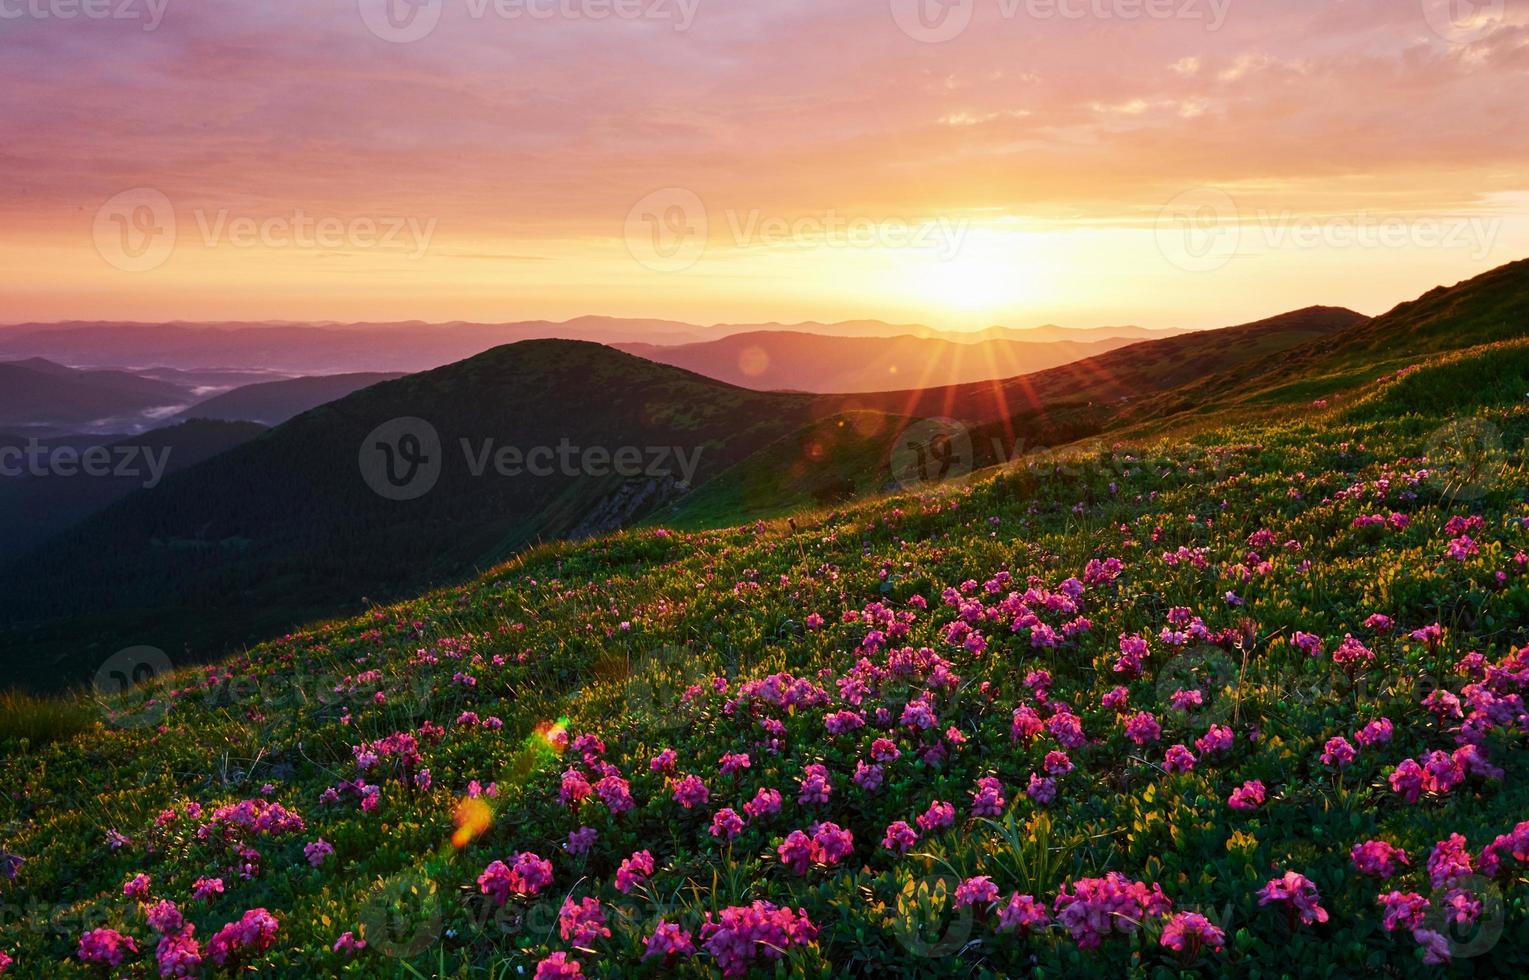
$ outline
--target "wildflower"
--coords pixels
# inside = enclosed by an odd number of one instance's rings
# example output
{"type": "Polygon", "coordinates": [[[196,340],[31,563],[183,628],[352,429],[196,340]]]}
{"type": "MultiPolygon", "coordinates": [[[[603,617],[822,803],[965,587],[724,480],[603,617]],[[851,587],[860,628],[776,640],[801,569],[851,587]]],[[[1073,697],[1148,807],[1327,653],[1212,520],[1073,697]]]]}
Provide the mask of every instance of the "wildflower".
{"type": "Polygon", "coordinates": [[[607,926],[601,903],[593,897],[586,897],[576,904],[569,897],[564,900],[559,913],[559,928],[561,937],[577,947],[590,947],[601,938],[611,937],[611,931],[607,926]]]}
{"type": "Polygon", "coordinates": [[[954,824],[955,812],[954,807],[950,802],[933,801],[924,814],[919,815],[916,819],[918,826],[926,833],[949,827],[954,824]]]}
{"type": "Polygon", "coordinates": [[[1149,886],[1139,881],[1131,881],[1118,872],[1111,871],[1102,878],[1084,878],[1073,884],[1063,886],[1054,903],[1057,924],[1068,930],[1081,949],[1097,948],[1110,932],[1134,933],[1146,918],[1161,918],[1171,910],[1171,904],[1158,885],[1149,886]]]}
{"type": "Polygon", "coordinates": [[[1032,896],[1015,893],[999,912],[999,931],[1026,931],[1043,928],[1050,923],[1050,916],[1044,904],[1032,896]]]}
{"type": "Polygon", "coordinates": [[[701,931],[703,946],[715,959],[725,977],[742,977],[760,960],[773,961],[781,959],[792,946],[806,946],[815,940],[818,931],[803,911],[793,912],[764,901],[756,901],[751,905],[724,909],[714,921],[711,913],[707,912],[701,931]]]}
{"type": "Polygon", "coordinates": [[[1172,709],[1179,712],[1187,712],[1203,705],[1203,693],[1197,689],[1179,689],[1170,696],[1169,703],[1172,709]]]}
{"type": "Polygon", "coordinates": [[[1046,806],[1055,800],[1056,793],[1056,784],[1054,779],[1048,777],[1044,778],[1032,772],[1025,792],[1028,797],[1039,806],[1046,806]]]}
{"type": "Polygon", "coordinates": [[[137,873],[123,885],[122,894],[126,897],[135,899],[141,902],[147,901],[150,897],[151,880],[149,876],[142,873],[137,873]]]}
{"type": "Polygon", "coordinates": [[[1402,796],[1406,803],[1416,803],[1423,788],[1424,774],[1421,766],[1413,759],[1406,759],[1395,768],[1388,780],[1394,792],[1402,796]]]}
{"type": "Polygon", "coordinates": [[[616,874],[615,887],[623,893],[628,893],[644,883],[655,871],[655,860],[648,850],[641,850],[622,860],[616,874]]]}
{"type": "Polygon", "coordinates": [[[353,956],[365,949],[367,945],[366,941],[357,939],[351,931],[346,931],[337,938],[331,949],[334,953],[342,953],[353,956]]]}
{"type": "Polygon", "coordinates": [[[650,770],[654,772],[669,773],[674,771],[677,761],[677,753],[671,748],[664,750],[653,757],[650,761],[650,770]]]}
{"type": "Polygon", "coordinates": [[[979,778],[976,790],[973,795],[972,815],[992,817],[1001,814],[1006,802],[1002,794],[1002,784],[994,777],[989,776],[979,778]]]}
{"type": "Polygon", "coordinates": [[[1195,740],[1195,747],[1204,755],[1211,755],[1224,753],[1231,750],[1236,736],[1229,727],[1221,725],[1211,725],[1205,735],[1195,740]]]}
{"type": "Polygon", "coordinates": [[[1023,741],[1028,742],[1045,730],[1044,723],[1034,709],[1028,706],[1022,706],[1015,709],[1013,713],[1011,727],[1011,740],[1016,742],[1023,741]]]}
{"type": "Polygon", "coordinates": [[[599,795],[613,816],[634,809],[636,805],[630,794],[630,787],[628,781],[620,776],[607,775],[594,784],[594,792],[599,795]]]}
{"type": "Polygon", "coordinates": [[[1321,758],[1322,764],[1339,768],[1344,768],[1353,762],[1356,757],[1356,751],[1346,738],[1339,736],[1335,736],[1326,742],[1321,758]]]}
{"type": "Polygon", "coordinates": [[[1368,723],[1361,729],[1354,734],[1354,740],[1364,747],[1368,747],[1389,742],[1392,738],[1394,730],[1393,723],[1387,718],[1383,717],[1368,723]]]}
{"type": "Polygon", "coordinates": [[[264,951],[274,945],[279,926],[278,922],[264,907],[246,911],[238,922],[228,923],[211,938],[207,945],[207,954],[217,966],[225,966],[264,951]]]}
{"type": "Polygon", "coordinates": [[[743,819],[733,808],[723,808],[714,814],[711,825],[710,832],[713,836],[724,836],[730,841],[743,831],[745,825],[743,819]]]}
{"type": "Polygon", "coordinates": [[[224,892],[224,885],[221,879],[214,878],[210,879],[202,878],[195,881],[192,888],[193,897],[198,900],[208,900],[224,892]]]}
{"type": "Polygon", "coordinates": [[[800,782],[800,790],[798,800],[802,805],[828,803],[832,789],[827,768],[821,764],[814,763],[806,766],[804,770],[804,777],[800,782]]]}
{"type": "Polygon", "coordinates": [[[1169,748],[1165,754],[1164,768],[1170,773],[1181,773],[1191,771],[1197,762],[1196,758],[1183,744],[1175,744],[1169,748]]]}
{"type": "Polygon", "coordinates": [[[744,805],[745,812],[751,820],[757,820],[762,817],[778,813],[782,805],[782,797],[778,790],[767,788],[761,788],[752,800],[744,805]]]}
{"type": "Polygon", "coordinates": [[[879,765],[868,765],[861,759],[857,763],[856,772],[851,779],[855,784],[868,792],[874,792],[879,789],[883,781],[883,768],[879,765]]]}
{"type": "Polygon", "coordinates": [[[1323,651],[1323,644],[1320,638],[1311,634],[1295,631],[1290,642],[1309,657],[1319,657],[1323,651]]]}
{"type": "Polygon", "coordinates": [[[203,951],[201,945],[194,937],[194,926],[186,923],[182,929],[174,933],[163,935],[157,944],[155,956],[161,977],[191,977],[199,975],[203,962],[203,951]]]}
{"type": "Polygon", "coordinates": [[[109,928],[98,928],[85,933],[78,943],[77,956],[82,962],[113,967],[120,966],[128,953],[137,954],[139,950],[134,939],[109,928]]]}
{"type": "Polygon", "coordinates": [[[583,855],[589,852],[598,836],[598,831],[588,826],[581,826],[578,830],[569,832],[565,849],[569,854],[577,856],[583,855]]]}
{"type": "Polygon", "coordinates": [[[1428,858],[1427,867],[1432,886],[1436,889],[1449,887],[1462,878],[1473,875],[1472,857],[1466,847],[1466,839],[1458,833],[1452,833],[1447,840],[1438,842],[1428,858]]]}
{"type": "Polygon", "coordinates": [[[676,924],[660,920],[652,935],[647,938],[643,960],[658,957],[667,961],[680,956],[691,956],[695,951],[692,934],[683,930],[676,924]]]}
{"type": "Polygon", "coordinates": [[[1149,712],[1142,711],[1128,717],[1123,721],[1123,727],[1128,738],[1139,746],[1159,740],[1161,733],[1161,728],[1153,715],[1149,712]]]}
{"type": "Polygon", "coordinates": [[[1369,666],[1375,659],[1374,653],[1349,633],[1332,655],[1332,661],[1352,673],[1369,666]]]}
{"type": "Polygon", "coordinates": [[[552,953],[538,963],[534,975],[534,980],[557,980],[568,977],[579,977],[583,975],[581,966],[577,960],[570,959],[567,953],[560,951],[552,953]]]}
{"type": "Polygon", "coordinates": [[[1283,877],[1272,879],[1257,893],[1260,906],[1282,901],[1306,925],[1328,921],[1328,912],[1319,905],[1320,896],[1314,884],[1305,876],[1293,871],[1286,871],[1283,877]]]}
{"type": "Polygon", "coordinates": [[[187,925],[183,915],[175,904],[168,900],[161,900],[148,908],[145,913],[147,922],[154,930],[162,935],[171,935],[178,934],[184,931],[187,925]]]}
{"type": "Polygon", "coordinates": [[[1122,686],[1117,686],[1101,697],[1101,707],[1119,713],[1127,707],[1129,695],[1128,690],[1122,686]]]}
{"type": "Polygon", "coordinates": [[[552,863],[530,852],[519,852],[513,856],[511,867],[498,860],[493,861],[477,879],[481,892],[492,897],[498,905],[504,905],[512,894],[524,896],[534,896],[553,881],[552,863]]]}
{"type": "Polygon", "coordinates": [[[1370,840],[1355,845],[1351,850],[1351,863],[1358,872],[1382,878],[1388,878],[1397,872],[1397,863],[1404,865],[1409,863],[1405,852],[1384,841],[1370,840]]]}
{"type": "Polygon", "coordinates": [[[749,755],[740,753],[738,754],[724,754],[719,761],[719,772],[723,775],[733,775],[751,767],[751,760],[749,755]]]}
{"type": "Polygon", "coordinates": [[[329,856],[334,855],[334,847],[321,838],[304,845],[304,855],[310,865],[315,868],[321,866],[329,856]]]}
{"type": "Polygon", "coordinates": [[[709,802],[709,790],[701,779],[693,774],[685,776],[676,783],[673,793],[673,799],[686,809],[705,804],[709,802]]]}
{"type": "Polygon", "coordinates": [[[1382,924],[1386,931],[1395,931],[1399,929],[1413,930],[1422,925],[1430,903],[1426,897],[1416,893],[1406,893],[1394,891],[1378,897],[1376,902],[1385,908],[1382,924]]]}
{"type": "Polygon", "coordinates": [[[1263,781],[1257,780],[1248,780],[1236,789],[1232,790],[1232,794],[1225,804],[1235,810],[1254,810],[1263,805],[1264,796],[1263,781]]]}
{"type": "Polygon", "coordinates": [[[1214,925],[1203,914],[1192,912],[1180,912],[1172,915],[1165,924],[1160,939],[1160,945],[1194,958],[1202,948],[1207,947],[1216,952],[1222,951],[1225,939],[1224,931],[1214,925]]]}
{"type": "Polygon", "coordinates": [[[883,847],[904,855],[918,840],[918,833],[908,824],[904,821],[899,820],[892,823],[886,829],[882,843],[883,847]]]}

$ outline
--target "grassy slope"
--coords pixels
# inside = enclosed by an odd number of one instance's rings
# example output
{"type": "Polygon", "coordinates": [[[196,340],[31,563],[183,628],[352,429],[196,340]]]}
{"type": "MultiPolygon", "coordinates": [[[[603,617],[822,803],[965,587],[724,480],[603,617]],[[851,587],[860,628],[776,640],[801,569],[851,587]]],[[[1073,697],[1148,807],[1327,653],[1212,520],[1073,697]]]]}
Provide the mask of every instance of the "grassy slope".
{"type": "MultiPolygon", "coordinates": [[[[660,916],[698,933],[703,913],[760,897],[801,909],[822,929],[815,945],[792,954],[799,975],[906,972],[930,976],[1167,974],[1189,966],[1155,943],[1156,925],[1083,953],[1059,931],[1028,939],[995,933],[993,920],[940,914],[952,877],[988,874],[1001,889],[1052,898],[1065,880],[1114,870],[1160,884],[1177,908],[1201,911],[1227,930],[1227,949],[1199,966],[1231,975],[1433,973],[1408,935],[1381,931],[1375,895],[1393,888],[1430,893],[1423,866],[1433,843],[1459,831],[1475,852],[1529,813],[1529,765],[1521,734],[1493,734],[1487,751],[1508,773],[1408,807],[1383,778],[1399,760],[1457,743],[1417,702],[1421,683],[1466,684],[1447,666],[1470,649],[1497,660],[1523,641],[1529,598],[1511,556],[1528,545],[1523,446],[1529,418],[1509,368],[1486,406],[1459,379],[1523,354],[1518,345],[1445,361],[1370,389],[1350,407],[1294,421],[1203,432],[1192,442],[1126,449],[1060,470],[1018,470],[961,489],[859,504],[798,522],[692,534],[640,531],[538,549],[474,583],[344,622],[318,626],[216,670],[160,679],[169,710],[136,694],[113,720],[43,746],[11,742],[0,764],[0,842],[29,859],[8,894],[18,907],[40,899],[58,928],[0,923],[0,947],[18,956],[18,976],[62,975],[86,915],[147,940],[148,930],[119,887],[138,870],[153,875],[155,895],[180,901],[204,937],[251,906],[269,907],[283,923],[277,947],[257,961],[275,975],[394,975],[406,961],[423,974],[472,975],[524,967],[563,943],[554,923],[563,894],[600,897],[612,932],[586,970],[637,972],[642,940],[660,916]],[[819,710],[724,709],[722,696],[678,697],[687,684],[725,675],[731,688],[778,670],[830,682],[862,657],[885,663],[846,614],[876,602],[913,614],[904,643],[937,649],[963,681],[936,701],[941,721],[968,739],[938,768],[915,761],[915,750],[938,740],[905,728],[890,732],[905,752],[875,794],[849,780],[876,730],[828,739],[819,710]],[[1092,629],[1052,651],[993,623],[983,657],[946,645],[941,590],[1003,570],[1053,586],[1110,554],[1126,563],[1119,581],[1084,593],[1092,629]],[[185,816],[153,829],[161,808],[251,798],[263,784],[308,822],[305,832],[260,840],[261,871],[205,905],[187,898],[194,878],[218,874],[228,857],[196,841],[185,816]],[[1099,696],[1123,680],[1110,669],[1119,632],[1158,632],[1175,606],[1252,637],[1197,671],[1155,639],[1146,678],[1129,684],[1132,706],[1158,714],[1165,738],[1143,749],[1128,743],[1099,696]],[[1019,792],[1055,743],[1011,744],[1008,717],[1035,668],[1052,672],[1051,699],[1073,705],[1090,737],[1046,811],[1019,792]],[[620,818],[589,802],[573,814],[557,802],[558,774],[581,760],[557,755],[534,730],[564,716],[572,733],[598,732],[641,805],[620,818]],[[350,746],[431,721],[447,732],[422,750],[434,787],[413,792],[379,770],[361,775],[384,788],[376,811],[318,801],[322,789],[358,775],[350,746]],[[1446,499],[1447,479],[1404,480],[1430,445],[1446,470],[1451,450],[1430,437],[1462,406],[1506,444],[1479,500],[1446,499]],[[490,861],[526,849],[553,860],[551,897],[487,906],[473,881],[490,861]],[[784,833],[826,818],[854,832],[853,859],[796,877],[774,855],[784,833]],[[1332,920],[1294,929],[1254,892],[1287,867],[1311,877],[1332,920]],[[1361,685],[1289,646],[1295,629],[1318,634],[1331,650],[1347,631],[1371,644],[1380,658],[1361,685]],[[935,799],[955,802],[958,823],[899,858],[876,845],[890,820],[914,820],[935,799]],[[741,805],[762,785],[781,789],[786,807],[725,846],[706,831],[714,808],[741,805]],[[1395,740],[1361,753],[1341,777],[1317,759],[1326,740],[1382,715],[1396,722],[1395,740]],[[1235,728],[1234,750],[1177,776],[1159,769],[1167,744],[1192,741],[1213,720],[1235,728]],[[449,846],[454,805],[471,780],[498,781],[490,828],[463,848],[449,846]],[[708,807],[682,810],[646,760],[665,746],[712,788],[708,807]],[[1386,883],[1353,874],[1348,847],[1374,837],[1406,848],[1413,865],[1386,883]],[[617,862],[642,847],[659,862],[652,888],[624,895],[610,885],[617,862]],[[968,819],[974,781],[988,772],[1002,779],[1009,808],[998,823],[968,819]],[[1462,563],[1445,558],[1447,517],[1481,514],[1480,554],[1462,563]],[[1447,630],[1440,650],[1361,625],[1375,611],[1409,629],[1439,621],[1447,630]],[[827,764],[835,789],[828,805],[798,805],[796,783],[810,762],[827,764]],[[1244,580],[1249,534],[1265,526],[1301,550],[1268,549],[1269,569],[1244,580]],[[1226,808],[1229,791],[1252,777],[1268,785],[1269,804],[1249,815],[1226,808]],[[1209,705],[1188,718],[1166,709],[1167,694],[1202,677],[1209,705]],[[353,963],[327,950],[336,935],[364,924],[372,947],[353,963]],[[1352,528],[1354,515],[1398,510],[1412,517],[1406,531],[1352,528]],[[582,822],[601,834],[589,857],[566,856],[558,845],[582,822]],[[338,853],[319,870],[303,863],[302,843],[323,836],[338,853]],[[762,751],[757,715],[785,724],[780,754],[762,751]],[[749,751],[754,766],[738,778],[718,775],[718,756],[749,751]],[[1180,546],[1205,548],[1205,569],[1160,558],[1180,546]],[[504,720],[498,731],[460,723],[463,709],[504,720]],[[133,839],[115,853],[103,841],[112,827],[133,839]],[[392,909],[404,927],[385,934],[379,913],[392,909]],[[376,682],[337,683],[365,669],[379,671],[376,682]],[[910,934],[907,923],[928,914],[935,928],[910,934]],[[1221,596],[1234,588],[1248,604],[1230,609],[1221,596]],[[829,623],[817,632],[803,626],[813,611],[829,623]]],[[[1529,968],[1524,867],[1508,862],[1496,942],[1461,968],[1516,973],[1529,968]]],[[[864,704],[898,710],[920,685],[885,681],[864,704]]]]}

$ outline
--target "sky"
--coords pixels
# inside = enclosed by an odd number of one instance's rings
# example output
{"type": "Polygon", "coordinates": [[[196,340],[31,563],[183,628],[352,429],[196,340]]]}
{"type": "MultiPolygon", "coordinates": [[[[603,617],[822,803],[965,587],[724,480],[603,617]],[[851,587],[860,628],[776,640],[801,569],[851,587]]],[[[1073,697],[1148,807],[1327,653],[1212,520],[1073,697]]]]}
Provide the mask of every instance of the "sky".
{"type": "Polygon", "coordinates": [[[0,322],[72,319],[511,321],[599,314],[718,323],[876,318],[954,328],[993,325],[1216,327],[1320,303],[1374,313],[1529,253],[1529,0],[259,0],[0,0],[0,322]]]}

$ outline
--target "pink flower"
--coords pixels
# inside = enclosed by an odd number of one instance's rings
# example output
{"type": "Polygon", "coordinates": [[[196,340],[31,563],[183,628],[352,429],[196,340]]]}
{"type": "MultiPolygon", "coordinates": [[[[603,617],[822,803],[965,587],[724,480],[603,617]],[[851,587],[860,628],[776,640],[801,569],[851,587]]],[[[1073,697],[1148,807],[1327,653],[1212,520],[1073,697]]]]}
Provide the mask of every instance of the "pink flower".
{"type": "Polygon", "coordinates": [[[642,960],[658,957],[667,961],[674,958],[693,955],[695,951],[692,934],[683,930],[676,924],[660,920],[654,932],[646,941],[646,950],[642,960]]]}
{"type": "Polygon", "coordinates": [[[1234,746],[1235,735],[1229,727],[1222,725],[1211,725],[1206,734],[1195,741],[1195,746],[1204,755],[1215,755],[1227,752],[1234,746]]]}
{"type": "Polygon", "coordinates": [[[1387,879],[1396,873],[1398,863],[1405,865],[1409,863],[1405,852],[1384,841],[1378,840],[1371,840],[1355,845],[1351,850],[1351,862],[1356,870],[1361,873],[1387,879]]]}
{"type": "Polygon", "coordinates": [[[1160,918],[1170,912],[1171,904],[1158,886],[1132,881],[1117,872],[1109,872],[1102,878],[1084,878],[1071,885],[1064,885],[1054,903],[1057,924],[1068,930],[1081,949],[1097,948],[1112,931],[1128,934],[1135,932],[1142,922],[1149,917],[1160,918]]]}
{"type": "Polygon", "coordinates": [[[169,935],[178,934],[185,930],[187,924],[176,904],[168,900],[162,900],[147,908],[145,913],[147,922],[154,930],[162,935],[169,935]]]}
{"type": "Polygon", "coordinates": [[[1242,811],[1252,810],[1263,804],[1266,792],[1264,784],[1259,780],[1248,780],[1240,787],[1234,790],[1229,799],[1228,804],[1231,808],[1242,811]]]}
{"type": "Polygon", "coordinates": [[[857,760],[856,771],[852,778],[853,782],[862,789],[868,792],[874,792],[881,787],[884,777],[884,772],[880,765],[868,765],[862,760],[857,760]]]}
{"type": "Polygon", "coordinates": [[[1168,772],[1179,773],[1188,772],[1193,769],[1197,761],[1195,756],[1182,744],[1175,744],[1168,749],[1165,755],[1164,767],[1168,772]]]}
{"type": "Polygon", "coordinates": [[[609,775],[602,778],[594,785],[594,789],[614,816],[634,809],[636,805],[630,794],[629,782],[620,776],[609,775]]]}
{"type": "Polygon", "coordinates": [[[1368,747],[1389,742],[1393,736],[1394,728],[1392,722],[1387,718],[1381,718],[1370,722],[1354,734],[1354,740],[1364,747],[1368,747]]]}
{"type": "Polygon", "coordinates": [[[310,865],[315,868],[321,866],[329,856],[334,855],[334,847],[321,838],[304,846],[304,855],[310,865]]]}
{"type": "Polygon", "coordinates": [[[1422,767],[1413,759],[1406,759],[1395,768],[1388,780],[1394,792],[1400,795],[1408,803],[1415,803],[1421,794],[1424,778],[1422,767]]]}
{"type": "Polygon", "coordinates": [[[782,862],[797,875],[806,875],[813,858],[813,844],[810,836],[800,829],[791,832],[777,848],[777,852],[782,862]]]}
{"type": "Polygon", "coordinates": [[[1044,778],[1033,772],[1030,775],[1029,780],[1025,793],[1036,805],[1045,807],[1054,801],[1056,794],[1056,783],[1054,779],[1048,777],[1044,778]]]}
{"type": "Polygon", "coordinates": [[[78,942],[77,956],[82,962],[113,967],[120,966],[128,953],[135,954],[139,952],[136,942],[131,938],[109,928],[98,928],[85,933],[78,942]]]}
{"type": "Polygon", "coordinates": [[[160,977],[193,977],[199,975],[203,964],[203,951],[201,945],[194,937],[194,926],[186,924],[182,931],[162,936],[156,947],[156,958],[160,977]]]}
{"type": "Polygon", "coordinates": [[[147,901],[150,897],[151,879],[147,874],[138,873],[124,884],[122,893],[125,897],[132,898],[141,902],[147,901]]]}
{"type": "Polygon", "coordinates": [[[978,779],[977,788],[973,795],[972,815],[977,816],[995,817],[1001,815],[1006,802],[1002,792],[1002,785],[996,777],[986,776],[978,779]]]}
{"type": "Polygon", "coordinates": [[[599,939],[611,937],[611,932],[607,926],[601,903],[593,897],[586,897],[576,905],[570,897],[565,899],[559,912],[559,926],[561,938],[577,947],[592,947],[599,939]]]}
{"type": "Polygon", "coordinates": [[[1417,893],[1407,893],[1393,891],[1377,898],[1377,903],[1385,908],[1382,925],[1386,931],[1395,931],[1399,929],[1413,930],[1421,926],[1430,904],[1427,898],[1417,893]]]}
{"type": "Polygon", "coordinates": [[[921,830],[927,833],[936,830],[949,827],[954,824],[955,814],[954,805],[948,802],[934,801],[924,813],[916,818],[916,822],[921,830]]]}
{"type": "Polygon", "coordinates": [[[736,837],[744,828],[745,824],[743,819],[733,808],[723,808],[714,814],[709,832],[714,836],[720,837],[725,836],[729,841],[736,837]]]}
{"type": "Polygon", "coordinates": [[[894,822],[887,827],[882,843],[883,847],[901,854],[905,853],[918,842],[918,833],[906,822],[900,820],[894,822]]]}
{"type": "Polygon", "coordinates": [[[193,897],[198,900],[207,900],[224,892],[224,886],[221,879],[209,879],[203,878],[195,881],[192,888],[193,897]]]}
{"type": "Polygon", "coordinates": [[[1282,877],[1270,880],[1258,893],[1260,906],[1282,901],[1297,915],[1302,923],[1308,925],[1327,921],[1328,913],[1319,905],[1320,897],[1314,884],[1303,875],[1288,870],[1282,877]]]}
{"type": "Polygon", "coordinates": [[[1122,686],[1117,686],[1101,697],[1101,705],[1104,709],[1120,712],[1127,708],[1129,694],[1126,688],[1122,686]]]}
{"type": "Polygon", "coordinates": [[[354,956],[365,949],[367,945],[366,941],[357,939],[352,931],[346,931],[337,938],[331,949],[334,953],[354,956]]]}
{"type": "Polygon", "coordinates": [[[758,791],[753,799],[744,805],[744,809],[749,818],[756,821],[762,817],[778,813],[782,805],[782,797],[778,790],[763,788],[758,791]]]}
{"type": "Polygon", "coordinates": [[[1164,926],[1159,944],[1193,958],[1205,946],[1218,953],[1223,947],[1225,939],[1224,931],[1214,925],[1203,914],[1192,912],[1179,912],[1171,916],[1164,926]]]}
{"type": "Polygon", "coordinates": [[[497,860],[491,863],[477,880],[482,893],[493,898],[498,905],[504,905],[511,895],[534,896],[553,881],[552,863],[530,852],[518,852],[512,859],[512,867],[497,860]]]}
{"type": "Polygon", "coordinates": [[[1470,853],[1466,847],[1466,839],[1458,833],[1452,833],[1447,840],[1438,842],[1428,858],[1427,865],[1431,884],[1436,890],[1451,886],[1461,879],[1473,875],[1473,867],[1470,853]]]}
{"type": "Polygon", "coordinates": [[[1050,922],[1050,917],[1045,905],[1031,896],[1014,893],[999,913],[999,931],[1028,931],[1046,927],[1050,922]]]}
{"type": "Polygon", "coordinates": [[[580,828],[569,833],[565,849],[569,854],[579,856],[588,853],[598,836],[598,831],[591,827],[581,826],[580,828]]]}
{"type": "Polygon", "coordinates": [[[1335,736],[1326,742],[1321,758],[1324,765],[1340,768],[1344,768],[1354,761],[1357,753],[1347,739],[1341,736],[1335,736]]]}
{"type": "Polygon", "coordinates": [[[1044,723],[1034,709],[1027,706],[1022,706],[1014,710],[1011,727],[1011,740],[1028,742],[1045,730],[1044,723]]]}
{"type": "Polygon", "coordinates": [[[974,905],[985,905],[995,902],[998,897],[998,889],[988,876],[976,876],[965,880],[957,886],[954,896],[954,908],[961,908],[974,905]]]}
{"type": "Polygon", "coordinates": [[[803,805],[828,803],[832,789],[827,768],[821,764],[808,764],[804,769],[804,777],[800,782],[799,803],[803,805]]]}
{"type": "Polygon", "coordinates": [[[707,912],[701,931],[704,948],[715,958],[725,977],[741,977],[748,973],[757,961],[777,961],[793,946],[807,946],[815,940],[818,930],[801,910],[795,913],[788,908],[780,908],[764,901],[756,901],[751,906],[733,907],[723,910],[716,920],[707,912]]]}
{"type": "Polygon", "coordinates": [[[1123,726],[1127,737],[1138,745],[1144,745],[1148,743],[1157,741],[1161,735],[1161,727],[1151,713],[1143,711],[1130,716],[1124,719],[1123,726]]]}
{"type": "Polygon", "coordinates": [[[724,775],[733,775],[752,766],[749,754],[738,753],[740,754],[724,754],[720,760],[720,773],[724,775]]]}
{"type": "Polygon", "coordinates": [[[650,770],[659,773],[669,773],[674,771],[677,761],[677,753],[671,748],[664,750],[653,757],[650,761],[650,770]]]}
{"type": "Polygon", "coordinates": [[[583,975],[581,966],[577,960],[570,959],[567,953],[560,951],[551,954],[538,963],[534,975],[534,980],[557,980],[568,977],[578,977],[583,975]]]}
{"type": "Polygon", "coordinates": [[[643,850],[634,853],[622,861],[616,873],[615,888],[623,893],[629,893],[635,888],[646,882],[647,878],[653,874],[655,869],[655,860],[649,851],[643,850]]]}
{"type": "Polygon", "coordinates": [[[274,944],[279,925],[278,921],[264,908],[257,908],[244,913],[240,920],[227,924],[210,939],[207,945],[208,955],[217,966],[226,966],[269,949],[274,944]]]}
{"type": "Polygon", "coordinates": [[[673,793],[673,799],[686,809],[707,804],[709,800],[709,790],[701,779],[693,773],[679,780],[675,785],[673,793]]]}

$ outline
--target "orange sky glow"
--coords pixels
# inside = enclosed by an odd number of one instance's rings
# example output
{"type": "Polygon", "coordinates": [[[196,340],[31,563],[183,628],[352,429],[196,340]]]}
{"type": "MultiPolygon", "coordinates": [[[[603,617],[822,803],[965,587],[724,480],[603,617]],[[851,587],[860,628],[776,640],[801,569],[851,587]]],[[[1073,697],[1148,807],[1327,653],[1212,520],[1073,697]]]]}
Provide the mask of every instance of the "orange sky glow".
{"type": "Polygon", "coordinates": [[[1038,324],[1206,327],[1247,321],[1309,304],[1347,305],[1368,313],[1529,253],[1529,0],[548,0],[0,0],[0,322],[68,319],[517,320],[605,314],[711,323],[876,318],[949,327],[1038,324]]]}

